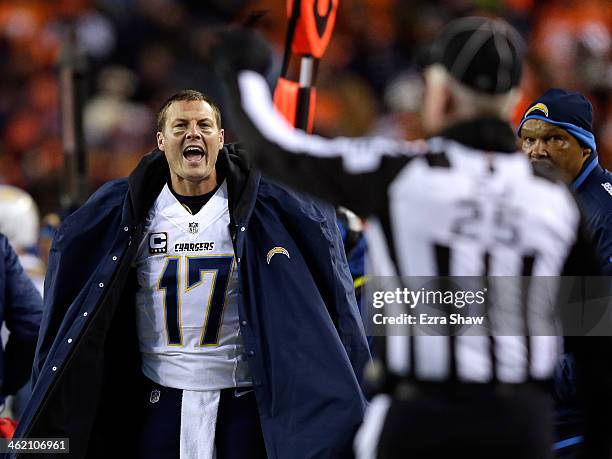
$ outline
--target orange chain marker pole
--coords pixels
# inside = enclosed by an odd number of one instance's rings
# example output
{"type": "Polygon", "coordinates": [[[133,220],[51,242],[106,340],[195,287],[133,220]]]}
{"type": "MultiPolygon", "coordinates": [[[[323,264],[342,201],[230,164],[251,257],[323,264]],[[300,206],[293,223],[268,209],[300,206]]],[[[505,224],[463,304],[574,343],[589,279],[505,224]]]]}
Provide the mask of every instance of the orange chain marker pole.
{"type": "Polygon", "coordinates": [[[312,133],[316,100],[316,90],[315,86],[318,63],[327,48],[331,38],[335,22],[339,0],[287,0],[287,11],[289,19],[282,70],[274,95],[274,102],[278,109],[292,125],[312,133]],[[289,65],[292,53],[300,57],[299,81],[293,81],[288,78],[289,65]]]}

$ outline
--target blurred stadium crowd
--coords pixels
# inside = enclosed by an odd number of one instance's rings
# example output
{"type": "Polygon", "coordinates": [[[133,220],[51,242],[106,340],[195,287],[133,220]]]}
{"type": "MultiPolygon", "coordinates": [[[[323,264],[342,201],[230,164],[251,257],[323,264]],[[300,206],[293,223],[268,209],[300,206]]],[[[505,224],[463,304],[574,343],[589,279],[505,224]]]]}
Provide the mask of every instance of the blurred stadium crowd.
{"type": "MultiPolygon", "coordinates": [[[[127,175],[142,155],[154,146],[155,112],[169,94],[180,88],[197,88],[223,103],[221,85],[206,62],[206,51],[217,27],[242,20],[257,11],[268,11],[257,25],[276,46],[276,68],[280,69],[286,24],[285,0],[54,0],[3,0],[0,4],[0,56],[4,64],[0,86],[0,182],[22,187],[32,193],[43,214],[57,210],[63,169],[57,67],[59,52],[72,27],[88,59],[89,73],[85,122],[91,189],[112,178],[127,175]]],[[[528,42],[528,57],[523,81],[524,97],[516,112],[519,118],[528,103],[550,86],[585,92],[594,106],[596,135],[602,165],[612,168],[612,1],[602,0],[342,0],[331,44],[319,70],[315,131],[329,136],[381,134],[414,139],[423,135],[418,115],[423,84],[417,70],[419,47],[431,40],[449,19],[469,13],[501,16],[518,28],[528,42]]],[[[235,140],[229,120],[224,120],[229,140],[235,140]]]]}

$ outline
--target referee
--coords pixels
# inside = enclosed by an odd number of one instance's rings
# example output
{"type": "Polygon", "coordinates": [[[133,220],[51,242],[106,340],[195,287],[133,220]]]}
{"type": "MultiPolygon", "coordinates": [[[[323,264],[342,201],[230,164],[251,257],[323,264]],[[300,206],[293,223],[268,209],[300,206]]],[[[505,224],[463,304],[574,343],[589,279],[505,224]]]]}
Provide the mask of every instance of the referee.
{"type": "MultiPolygon", "coordinates": [[[[213,59],[227,86],[240,134],[263,172],[293,187],[347,208],[368,219],[367,232],[376,276],[546,276],[597,274],[598,266],[593,246],[583,235],[581,217],[572,196],[563,184],[534,168],[523,154],[516,152],[516,139],[508,121],[516,101],[521,71],[521,41],[517,33],[503,21],[469,16],[450,23],[433,46],[431,64],[425,69],[424,123],[432,138],[413,142],[374,138],[330,140],[292,129],[274,109],[264,74],[270,61],[268,49],[256,35],[243,31],[226,32],[213,50],[213,59]]],[[[355,442],[358,458],[444,458],[451,457],[544,459],[552,456],[552,418],[549,398],[541,383],[549,382],[558,352],[558,339],[553,336],[468,337],[464,336],[390,336],[379,350],[381,371],[373,371],[385,393],[375,396],[355,442]]],[[[588,432],[584,434],[599,454],[588,457],[607,457],[608,439],[588,432]]],[[[525,321],[523,329],[531,330],[548,324],[530,323],[529,313],[514,318],[525,321]]],[[[600,372],[587,386],[606,384],[607,375],[600,372]]],[[[551,321],[543,313],[532,321],[551,321]]],[[[598,349],[593,349],[589,361],[596,361],[598,349]]],[[[594,375],[594,371],[586,365],[584,375],[594,375]]]]}

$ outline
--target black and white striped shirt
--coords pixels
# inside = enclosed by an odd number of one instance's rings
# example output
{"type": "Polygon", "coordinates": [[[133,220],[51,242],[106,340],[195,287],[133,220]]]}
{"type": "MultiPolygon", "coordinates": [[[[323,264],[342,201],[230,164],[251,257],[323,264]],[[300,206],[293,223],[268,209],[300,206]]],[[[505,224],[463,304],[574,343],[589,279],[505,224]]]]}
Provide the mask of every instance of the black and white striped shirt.
{"type": "MultiPolygon", "coordinates": [[[[564,185],[537,172],[523,154],[516,152],[514,134],[507,123],[494,119],[482,119],[457,126],[432,139],[412,142],[374,138],[352,139],[346,138],[326,139],[293,129],[274,108],[266,81],[259,73],[246,70],[227,76],[234,110],[240,131],[258,165],[264,173],[293,187],[347,208],[368,219],[367,232],[374,274],[382,276],[548,276],[596,274],[597,262],[589,242],[581,234],[581,217],[573,198],[564,185]]],[[[387,336],[386,367],[393,375],[431,381],[491,382],[517,383],[550,378],[559,350],[559,337],[543,336],[387,336]]],[[[525,320],[525,331],[530,328],[528,312],[516,315],[525,320]]],[[[546,315],[535,313],[532,320],[550,320],[546,315]]]]}

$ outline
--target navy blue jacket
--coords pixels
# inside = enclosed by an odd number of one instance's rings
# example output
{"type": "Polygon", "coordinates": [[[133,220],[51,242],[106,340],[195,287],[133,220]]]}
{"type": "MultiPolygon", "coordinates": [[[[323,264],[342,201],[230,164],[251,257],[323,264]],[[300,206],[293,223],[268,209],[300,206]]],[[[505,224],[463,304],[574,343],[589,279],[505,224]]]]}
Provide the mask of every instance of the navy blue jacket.
{"type": "MultiPolygon", "coordinates": [[[[228,183],[231,231],[239,269],[241,330],[250,364],[266,447],[270,458],[334,458],[350,456],[352,436],[361,421],[365,405],[358,380],[369,355],[345,257],[332,208],[301,197],[266,180],[250,168],[239,151],[232,145],[220,151],[216,168],[228,183]],[[278,263],[266,264],[267,251],[276,246],[285,247],[291,255],[290,268],[281,270],[278,263]]],[[[129,440],[121,447],[121,457],[133,457],[129,439],[137,435],[138,419],[134,407],[142,380],[135,322],[134,294],[137,287],[132,263],[142,236],[145,216],[169,177],[168,166],[162,153],[156,150],[144,158],[129,178],[110,182],[97,191],[83,207],[66,219],[53,242],[45,288],[45,307],[34,370],[34,390],[15,437],[70,437],[70,457],[111,457],[119,447],[110,439],[120,434],[129,440]]]]}
{"type": "MultiPolygon", "coordinates": [[[[592,155],[584,165],[576,178],[570,185],[582,210],[586,223],[591,232],[601,260],[601,274],[612,275],[612,174],[600,166],[597,155],[592,155]]],[[[555,370],[554,383],[554,394],[557,402],[556,409],[556,436],[559,441],[556,447],[560,455],[576,448],[571,442],[566,444],[563,440],[580,436],[584,434],[584,415],[578,404],[576,397],[576,368],[575,357],[572,352],[567,352],[560,360],[555,370]]]]}
{"type": "Polygon", "coordinates": [[[612,173],[603,168],[599,164],[596,153],[586,162],[577,178],[569,185],[574,192],[584,214],[588,226],[592,231],[602,263],[602,274],[612,275],[612,173]]]}
{"type": "Polygon", "coordinates": [[[5,350],[0,345],[0,402],[4,400],[6,395],[13,394],[29,380],[42,313],[42,300],[36,288],[25,272],[20,263],[6,236],[0,234],[0,324],[5,323],[10,333],[5,350]]]}

